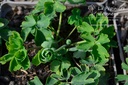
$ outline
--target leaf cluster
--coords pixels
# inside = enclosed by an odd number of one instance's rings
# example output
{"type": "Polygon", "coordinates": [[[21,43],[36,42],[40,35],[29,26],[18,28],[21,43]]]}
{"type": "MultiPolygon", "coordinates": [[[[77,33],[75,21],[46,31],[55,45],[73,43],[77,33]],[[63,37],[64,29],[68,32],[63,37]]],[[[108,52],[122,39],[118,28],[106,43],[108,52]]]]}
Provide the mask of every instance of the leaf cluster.
{"type": "MultiPolygon", "coordinates": [[[[63,13],[65,12],[66,8],[67,7],[63,4],[67,1],[74,4],[83,3],[86,1],[84,0],[39,0],[38,4],[36,5],[34,9],[30,14],[25,17],[25,21],[23,21],[21,26],[22,28],[21,33],[21,37],[18,32],[12,31],[11,34],[6,42],[6,46],[9,52],[0,58],[0,62],[1,64],[5,64],[10,61],[9,68],[10,71],[16,71],[20,69],[24,69],[26,70],[31,67],[30,66],[30,62],[34,65],[38,66],[41,64],[50,64],[50,68],[51,74],[47,79],[45,85],[52,85],[50,84],[59,85],[71,85],[69,84],[76,85],[98,85],[101,78],[102,77],[101,72],[105,72],[105,70],[104,66],[109,60],[109,52],[108,54],[109,49],[113,44],[113,43],[112,39],[115,34],[114,31],[113,26],[108,26],[108,18],[101,13],[97,13],[96,15],[91,14],[87,16],[82,17],[81,14],[81,10],[77,8],[76,8],[72,10],[72,14],[68,17],[67,22],[72,27],[74,27],[67,37],[65,38],[60,36],[60,32],[62,27],[63,19],[63,13]],[[36,45],[41,47],[36,54],[32,59],[32,61],[30,61],[28,56],[27,51],[24,46],[24,42],[28,39],[29,34],[33,35],[34,40],[36,45]],[[74,43],[72,39],[70,39],[70,35],[74,33],[75,29],[78,34],[80,39],[76,43],[75,41],[74,43]],[[60,14],[59,18],[58,27],[54,28],[51,23],[57,17],[57,13],[60,14]]],[[[31,81],[28,83],[38,83],[36,82],[40,80],[36,77],[31,81]]],[[[35,49],[37,48],[32,48],[35,49]]]]}

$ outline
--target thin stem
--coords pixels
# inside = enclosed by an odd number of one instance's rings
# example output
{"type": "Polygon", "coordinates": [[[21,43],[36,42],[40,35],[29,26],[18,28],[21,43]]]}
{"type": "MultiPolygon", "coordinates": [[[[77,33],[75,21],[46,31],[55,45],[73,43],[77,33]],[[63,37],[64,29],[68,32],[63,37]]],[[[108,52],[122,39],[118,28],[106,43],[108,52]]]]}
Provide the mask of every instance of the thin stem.
{"type": "Polygon", "coordinates": [[[82,41],[76,42],[71,44],[70,46],[72,46],[84,43],[87,41],[84,40],[82,41]]]}
{"type": "Polygon", "coordinates": [[[60,31],[62,19],[62,13],[60,13],[59,19],[59,23],[56,35],[57,40],[58,39],[60,31]]]}
{"type": "Polygon", "coordinates": [[[66,38],[66,39],[71,36],[71,35],[75,30],[77,28],[76,25],[68,35],[66,38]]]}

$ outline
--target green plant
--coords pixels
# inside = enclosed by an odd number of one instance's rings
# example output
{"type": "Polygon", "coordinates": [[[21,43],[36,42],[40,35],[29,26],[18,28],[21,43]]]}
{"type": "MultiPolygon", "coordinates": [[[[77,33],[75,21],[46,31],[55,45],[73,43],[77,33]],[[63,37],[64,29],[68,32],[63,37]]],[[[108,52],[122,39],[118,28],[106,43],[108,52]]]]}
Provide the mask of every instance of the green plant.
{"type": "MultiPolygon", "coordinates": [[[[116,76],[117,81],[121,81],[125,83],[123,84],[126,85],[128,84],[128,75],[126,74],[127,75],[119,74],[118,73],[117,78],[116,76]]],[[[124,70],[128,71],[128,58],[126,58],[126,62],[123,62],[121,65],[123,70],[124,70]]],[[[128,51],[128,45],[127,45],[123,47],[125,48],[124,49],[125,53],[127,53],[128,51]]]]}
{"type": "MultiPolygon", "coordinates": [[[[123,81],[124,83],[124,85],[128,85],[128,75],[118,74],[116,78],[118,81],[123,81]]],[[[128,58],[126,58],[126,63],[122,62],[124,63],[121,64],[122,68],[123,69],[127,71],[128,71],[128,58]]]]}
{"type": "MultiPolygon", "coordinates": [[[[9,38],[9,39],[6,43],[7,48],[9,52],[0,58],[0,63],[4,64],[9,61],[10,61],[9,71],[15,71],[21,69],[21,68],[27,70],[30,66],[30,62],[29,58],[27,54],[27,49],[23,46],[23,42],[25,42],[30,34],[32,34],[36,45],[38,47],[30,48],[31,49],[36,49],[38,50],[37,54],[33,57],[31,63],[36,66],[40,65],[41,64],[50,64],[50,68],[49,68],[52,74],[47,78],[45,85],[52,85],[50,84],[59,85],[71,85],[69,84],[76,85],[98,85],[100,80],[103,75],[100,73],[105,72],[104,64],[105,65],[109,60],[109,54],[108,52],[110,47],[114,45],[112,39],[115,33],[114,32],[113,26],[108,26],[108,18],[101,13],[97,13],[96,15],[91,14],[88,16],[81,16],[81,10],[77,8],[76,8],[72,10],[72,14],[68,17],[67,22],[68,25],[73,28],[66,37],[61,36],[60,34],[64,22],[63,21],[63,13],[65,13],[66,7],[64,4],[65,0],[40,0],[33,11],[27,16],[25,17],[25,21],[23,21],[21,27],[22,27],[21,36],[21,38],[18,32],[13,31],[9,38]],[[74,41],[70,38],[73,33],[77,33],[81,36],[74,36],[78,38],[81,38],[76,41],[74,41]],[[54,18],[59,18],[58,23],[54,23],[54,18]],[[54,24],[58,24],[58,26],[51,26],[54,24]]],[[[76,4],[81,3],[85,3],[85,0],[67,0],[71,3],[76,4]]]]}
{"type": "Polygon", "coordinates": [[[8,54],[6,54],[0,58],[0,63],[3,64],[8,63],[6,62],[10,61],[9,67],[9,71],[12,71],[10,72],[15,71],[16,71],[20,69],[21,67],[26,70],[30,67],[30,62],[27,55],[27,51],[24,47],[23,45],[23,41],[19,34],[17,32],[13,31],[9,38],[9,41],[6,42],[6,46],[8,50],[8,54]]]}

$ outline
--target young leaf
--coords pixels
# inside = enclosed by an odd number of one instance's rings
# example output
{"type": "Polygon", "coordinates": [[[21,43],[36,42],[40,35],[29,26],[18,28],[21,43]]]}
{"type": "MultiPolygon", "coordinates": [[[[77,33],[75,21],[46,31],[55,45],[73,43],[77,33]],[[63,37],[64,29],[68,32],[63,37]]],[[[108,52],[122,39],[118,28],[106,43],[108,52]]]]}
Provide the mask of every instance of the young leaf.
{"type": "Polygon", "coordinates": [[[66,8],[61,2],[57,1],[56,1],[54,5],[56,12],[63,12],[67,9],[66,8]]]}
{"type": "Polygon", "coordinates": [[[50,18],[51,19],[56,16],[55,12],[54,3],[52,2],[45,2],[44,7],[44,14],[50,18]]]}
{"type": "Polygon", "coordinates": [[[30,84],[28,85],[43,85],[43,84],[36,75],[32,81],[31,79],[28,83],[30,84]]]}
{"type": "Polygon", "coordinates": [[[14,71],[19,70],[21,67],[26,70],[27,69],[30,67],[30,62],[27,55],[27,51],[25,49],[23,45],[23,41],[18,32],[12,31],[12,33],[10,37],[9,36],[9,41],[6,42],[6,45],[8,50],[8,54],[7,54],[0,58],[0,63],[4,64],[9,61],[10,61],[9,67],[9,71],[12,71],[10,72],[14,71]]]}
{"type": "Polygon", "coordinates": [[[24,28],[29,28],[35,25],[36,23],[36,22],[33,15],[28,15],[30,16],[26,16],[25,19],[27,21],[23,21],[21,27],[24,28]]]}
{"type": "Polygon", "coordinates": [[[76,8],[77,9],[73,9],[72,11],[72,15],[68,17],[68,24],[72,25],[75,24],[73,25],[78,26],[82,24],[82,17],[80,15],[81,10],[80,12],[80,10],[76,8]]]}
{"type": "Polygon", "coordinates": [[[54,53],[53,49],[49,48],[44,48],[41,53],[41,56],[39,57],[41,62],[44,63],[50,62],[53,58],[54,60],[54,53]]]}
{"type": "Polygon", "coordinates": [[[94,32],[94,28],[86,22],[82,22],[82,25],[81,25],[77,28],[78,32],[82,33],[86,33],[84,32],[89,33],[90,33],[94,32]]]}
{"type": "Polygon", "coordinates": [[[102,44],[104,44],[110,42],[109,37],[108,39],[108,35],[102,33],[101,35],[100,33],[98,40],[96,41],[102,44]]]}
{"type": "Polygon", "coordinates": [[[9,67],[9,71],[12,71],[10,72],[15,71],[16,71],[20,69],[21,67],[17,62],[15,58],[13,58],[10,62],[9,67]]]}
{"type": "Polygon", "coordinates": [[[37,26],[40,28],[47,28],[50,24],[50,20],[48,16],[45,16],[43,13],[39,15],[39,20],[37,22],[37,26]]]}
{"type": "Polygon", "coordinates": [[[3,55],[5,56],[0,57],[0,63],[3,64],[7,63],[9,61],[13,58],[13,54],[8,53],[8,54],[3,55]]]}

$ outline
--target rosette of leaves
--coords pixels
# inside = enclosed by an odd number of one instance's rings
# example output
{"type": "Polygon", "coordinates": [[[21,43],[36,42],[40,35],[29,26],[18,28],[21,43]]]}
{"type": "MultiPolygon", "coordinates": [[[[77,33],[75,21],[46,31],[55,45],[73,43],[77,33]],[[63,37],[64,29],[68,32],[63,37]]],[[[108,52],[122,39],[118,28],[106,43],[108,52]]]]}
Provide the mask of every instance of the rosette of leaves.
{"type": "Polygon", "coordinates": [[[52,48],[43,48],[45,49],[41,49],[34,57],[32,61],[33,64],[37,66],[42,63],[47,63],[54,59],[55,55],[55,54],[52,48]]]}
{"type": "MultiPolygon", "coordinates": [[[[128,85],[128,75],[118,74],[116,78],[119,82],[120,81],[124,82],[124,85],[128,85]]],[[[127,71],[128,71],[128,58],[126,58],[126,63],[124,62],[121,64],[122,68],[123,69],[127,71]]]]}
{"type": "Polygon", "coordinates": [[[8,52],[8,54],[6,54],[1,57],[0,58],[0,62],[1,64],[5,64],[10,61],[9,66],[9,71],[12,71],[10,72],[15,71],[16,71],[22,68],[23,69],[27,70],[30,66],[30,62],[28,56],[27,55],[27,51],[24,46],[23,43],[23,41],[18,32],[12,31],[10,37],[9,35],[9,39],[10,40],[6,41],[6,45],[8,52]]]}

